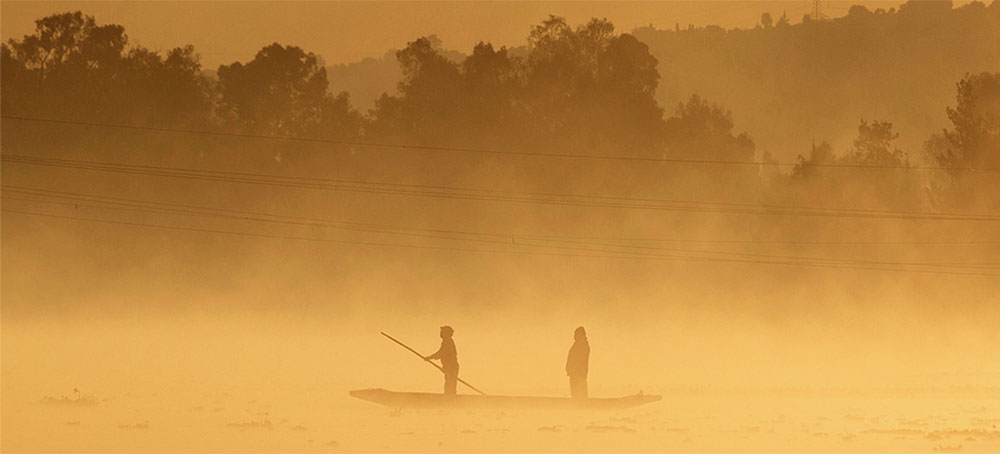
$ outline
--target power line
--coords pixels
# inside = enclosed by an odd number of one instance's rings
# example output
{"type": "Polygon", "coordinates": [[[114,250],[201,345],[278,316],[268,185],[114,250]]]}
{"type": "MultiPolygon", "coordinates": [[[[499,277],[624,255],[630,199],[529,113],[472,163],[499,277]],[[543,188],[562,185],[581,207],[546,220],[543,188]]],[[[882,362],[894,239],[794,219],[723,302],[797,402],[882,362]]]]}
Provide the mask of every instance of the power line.
{"type": "Polygon", "coordinates": [[[554,253],[538,251],[479,249],[379,242],[342,240],[285,235],[264,234],[260,233],[178,226],[158,224],[61,215],[2,208],[2,212],[97,223],[164,229],[168,230],[232,235],[249,237],[310,241],[350,245],[390,247],[447,251],[549,256],[644,260],[693,261],[723,262],[743,264],[760,264],[826,268],[846,270],[885,271],[933,274],[940,275],[985,276],[1000,276],[998,274],[971,272],[875,267],[843,266],[832,264],[801,263],[782,261],[771,261],[654,255],[609,255],[554,253]]]}
{"type": "Polygon", "coordinates": [[[10,162],[131,174],[163,176],[204,180],[355,192],[423,196],[431,197],[580,206],[624,208],[659,209],[682,211],[699,211],[753,214],[800,215],[840,215],[846,217],[862,217],[949,220],[1000,220],[1000,216],[962,213],[939,213],[787,206],[635,198],[553,193],[524,193],[466,188],[359,181],[337,180],[176,168],[119,164],[100,162],[58,160],[6,155],[3,159],[10,162]],[[742,208],[738,209],[721,209],[715,205],[742,208]],[[426,188],[432,191],[410,190],[426,188]]]}
{"type": "Polygon", "coordinates": [[[679,164],[757,167],[765,166],[784,167],[792,167],[797,166],[823,168],[908,170],[935,171],[962,171],[999,172],[1000,168],[974,168],[964,167],[918,166],[901,167],[888,165],[878,165],[819,163],[791,163],[698,159],[664,158],[591,154],[575,154],[484,149],[476,148],[397,144],[289,136],[281,136],[206,130],[157,127],[31,117],[3,114],[0,118],[20,121],[131,130],[154,132],[279,141],[354,146],[385,149],[410,150],[433,152],[467,153],[527,157],[631,162],[653,162],[679,164]]]}
{"type": "MultiPolygon", "coordinates": [[[[315,221],[309,218],[280,216],[284,218],[305,219],[305,221],[296,221],[276,220],[258,217],[275,215],[247,212],[242,212],[242,216],[205,212],[152,208],[146,206],[125,204],[118,202],[97,202],[113,205],[109,206],[81,204],[79,200],[92,201],[86,198],[62,197],[68,200],[77,200],[77,202],[54,202],[50,200],[42,200],[18,198],[5,195],[3,199],[55,204],[74,207],[103,208],[150,213],[180,214],[190,216],[215,217],[246,221],[317,227],[329,227],[354,231],[448,240],[466,241],[502,245],[511,245],[577,251],[625,253],[662,252],[727,255],[731,256],[786,260],[799,260],[847,264],[971,268],[989,268],[998,266],[993,263],[943,263],[899,262],[821,257],[788,256],[738,252],[625,245],[564,240],[541,240],[556,244],[517,242],[513,235],[494,235],[490,235],[493,239],[477,238],[480,234],[473,232],[455,232],[463,236],[444,236],[432,233],[423,233],[427,230],[402,227],[362,228],[333,224],[328,221],[315,221]],[[625,251],[605,248],[632,249],[625,251]],[[602,249],[592,249],[587,247],[598,247],[602,249]],[[415,230],[419,233],[409,232],[415,230]]],[[[144,202],[156,205],[157,202],[144,202]]]]}
{"type": "Polygon", "coordinates": [[[592,243],[580,241],[551,239],[547,241],[565,244],[593,244],[645,251],[643,250],[656,250],[687,252],[695,252],[725,255],[763,258],[797,260],[813,260],[840,263],[907,266],[955,267],[962,268],[992,268],[1000,266],[1000,263],[994,263],[986,262],[982,263],[960,262],[912,262],[886,261],[859,259],[850,259],[830,257],[804,256],[794,256],[723,251],[711,250],[695,250],[633,245],[619,245],[604,243],[592,243]]]}
{"type": "Polygon", "coordinates": [[[652,242],[671,243],[752,244],[833,245],[977,245],[1000,244],[1000,241],[828,241],[806,240],[739,240],[727,239],[612,237],[573,235],[558,235],[523,232],[479,232],[451,229],[434,229],[327,219],[267,213],[155,201],[149,201],[93,194],[69,192],[4,184],[0,186],[4,191],[31,195],[61,198],[71,200],[91,201],[111,203],[130,203],[226,213],[241,216],[263,216],[275,218],[325,223],[332,227],[355,227],[401,231],[415,231],[428,233],[479,236],[507,241],[520,239],[539,240],[587,240],[611,242],[637,242],[648,243],[652,242]]]}
{"type": "Polygon", "coordinates": [[[947,213],[785,206],[651,199],[572,194],[540,193],[523,193],[507,191],[494,191],[470,188],[324,179],[179,168],[39,158],[8,154],[1,157],[3,161],[23,164],[100,171],[133,175],[145,175],[270,186],[376,194],[404,195],[434,198],[600,208],[613,208],[689,212],[765,215],[813,216],[843,218],[894,219],[952,221],[1000,221],[1000,216],[994,215],[959,213],[947,213]]]}
{"type": "MultiPolygon", "coordinates": [[[[643,246],[626,246],[587,242],[554,241],[557,245],[519,242],[514,244],[501,240],[464,237],[445,236],[423,233],[400,232],[393,230],[376,230],[332,225],[333,227],[370,233],[392,234],[449,240],[467,241],[503,245],[511,245],[570,251],[576,253],[625,254],[629,256],[680,259],[727,260],[719,257],[698,257],[657,254],[662,251],[677,253],[702,254],[716,254],[757,259],[767,259],[797,263],[810,263],[804,266],[835,265],[891,266],[898,267],[930,267],[968,269],[990,268],[998,265],[990,263],[928,263],[881,261],[816,257],[787,256],[719,251],[670,248],[643,246]],[[606,247],[633,249],[633,251],[610,250],[606,247]]],[[[209,212],[171,209],[163,210],[151,209],[147,206],[122,203],[120,197],[116,200],[104,203],[120,205],[111,207],[82,204],[78,202],[44,202],[79,207],[122,209],[133,211],[190,215],[191,216],[210,216],[247,221],[287,224],[300,226],[329,227],[330,223],[316,222],[309,218],[283,217],[297,219],[308,219],[306,222],[268,219],[260,216],[272,216],[267,214],[244,212],[243,216],[211,212],[216,211],[232,212],[234,210],[216,210],[204,207],[198,207],[209,212]]],[[[3,196],[8,199],[39,202],[31,199],[21,199],[3,196]]],[[[74,198],[58,195],[48,195],[48,197],[63,197],[72,201],[74,198]]],[[[458,232],[464,235],[477,235],[477,232],[458,232]]],[[[396,227],[397,230],[421,230],[396,227]]],[[[29,191],[13,190],[16,192],[29,193],[29,191]]],[[[143,202],[139,203],[155,204],[158,202],[143,202]]],[[[91,200],[84,198],[77,198],[76,200],[91,200]]]]}
{"type": "MultiPolygon", "coordinates": [[[[203,228],[165,225],[160,224],[80,217],[8,209],[2,207],[2,212],[80,221],[153,228],[190,232],[224,234],[260,238],[283,239],[331,243],[349,245],[397,247],[403,248],[424,249],[451,251],[519,254],[527,253],[523,251],[516,251],[462,248],[439,246],[431,246],[397,243],[390,243],[342,240],[288,235],[282,235],[203,228]]],[[[533,252],[530,254],[541,255],[610,258],[616,258],[612,256],[594,256],[537,252],[533,252]]]]}
{"type": "Polygon", "coordinates": [[[839,246],[851,245],[872,246],[886,246],[943,245],[947,246],[968,245],[998,245],[1000,241],[991,241],[971,240],[967,241],[939,240],[888,241],[882,240],[818,240],[796,239],[781,240],[767,239],[734,239],[700,238],[691,237],[685,238],[639,237],[618,237],[575,235],[553,235],[521,234],[521,236],[531,238],[584,239],[624,242],[659,243],[670,243],[674,242],[689,243],[722,244],[791,245],[816,245],[839,246]]]}

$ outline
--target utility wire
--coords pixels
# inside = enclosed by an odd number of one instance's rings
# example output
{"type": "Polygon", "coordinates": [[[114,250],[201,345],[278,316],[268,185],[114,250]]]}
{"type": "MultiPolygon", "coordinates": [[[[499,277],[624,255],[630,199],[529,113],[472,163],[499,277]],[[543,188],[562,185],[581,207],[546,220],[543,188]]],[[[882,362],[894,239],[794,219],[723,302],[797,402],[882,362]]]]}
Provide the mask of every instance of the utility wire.
{"type": "Polygon", "coordinates": [[[657,255],[611,255],[552,253],[537,251],[480,249],[364,241],[338,240],[334,239],[256,233],[227,230],[177,226],[149,223],[80,217],[2,208],[1,212],[79,221],[193,232],[223,234],[250,237],[284,239],[332,243],[348,245],[375,246],[449,251],[551,256],[613,259],[722,262],[748,264],[785,265],[792,266],[826,268],[849,270],[882,271],[920,273],[941,275],[984,276],[996,277],[1000,275],[989,273],[877,267],[857,266],[844,266],[832,264],[803,263],[786,261],[769,261],[657,255]]]}
{"type": "Polygon", "coordinates": [[[145,175],[270,186],[326,190],[361,193],[402,195],[449,199],[605,208],[639,209],[671,211],[767,215],[815,216],[845,218],[898,219],[964,221],[1000,221],[999,215],[956,213],[944,213],[778,206],[710,202],[680,201],[570,194],[518,193],[454,187],[410,185],[373,182],[335,180],[177,168],[29,157],[20,155],[2,155],[2,161],[31,165],[110,172],[134,175],[145,175]]]}
{"type": "MultiPolygon", "coordinates": [[[[87,204],[78,201],[60,202],[45,200],[18,198],[5,195],[3,199],[63,205],[77,208],[81,207],[109,209],[164,214],[178,214],[188,216],[214,217],[256,222],[315,227],[329,227],[351,231],[450,240],[464,241],[503,245],[511,245],[577,251],[622,253],[671,252],[726,255],[730,256],[785,260],[798,260],[848,264],[939,267],[970,268],[992,268],[1000,265],[995,263],[943,262],[909,262],[881,261],[808,256],[791,256],[723,251],[642,246],[560,240],[545,240],[541,243],[517,242],[515,237],[509,237],[512,241],[501,239],[484,239],[472,236],[477,234],[470,232],[462,232],[462,236],[445,236],[438,234],[408,232],[399,228],[394,230],[348,227],[323,222],[309,221],[293,221],[277,220],[253,216],[272,216],[272,215],[243,212],[252,216],[237,216],[217,213],[180,210],[107,202],[102,205],[87,204]]],[[[89,200],[80,198],[66,198],[70,200],[89,200]]]]}
{"type": "Polygon", "coordinates": [[[157,127],[22,116],[3,114],[0,118],[18,121],[141,131],[236,138],[366,147],[370,148],[438,152],[483,154],[505,156],[631,162],[652,162],[680,164],[758,167],[764,166],[783,167],[792,167],[796,166],[824,168],[910,170],[927,171],[953,171],[998,172],[1000,168],[984,168],[929,166],[914,166],[904,167],[885,165],[818,163],[790,163],[701,159],[692,159],[592,154],[576,154],[485,149],[478,148],[399,144],[289,136],[283,136],[191,129],[157,127]]]}
{"type": "Polygon", "coordinates": [[[180,231],[223,234],[252,237],[284,239],[366,246],[381,246],[418,249],[427,249],[448,251],[494,253],[523,255],[538,255],[568,257],[581,257],[611,259],[631,259],[723,262],[753,264],[780,265],[871,271],[888,271],[967,276],[1000,276],[1000,274],[913,269],[870,267],[844,266],[825,264],[748,260],[724,259],[699,257],[638,255],[607,255],[552,253],[534,251],[459,248],[455,247],[361,241],[337,240],[332,239],[233,231],[229,230],[174,226],[170,225],[70,216],[2,208],[1,212],[88,222],[155,228],[180,231]]]}
{"type": "Polygon", "coordinates": [[[150,204],[165,207],[212,211],[238,215],[251,215],[331,224],[332,227],[347,226],[402,231],[412,231],[441,234],[468,235],[504,240],[532,239],[537,240],[590,240],[616,243],[627,242],[637,242],[733,244],[780,244],[803,245],[979,245],[1000,244],[1000,241],[828,241],[806,240],[753,240],[674,238],[620,237],[545,234],[525,232],[479,232],[451,229],[434,229],[328,219],[246,211],[233,209],[154,201],[148,201],[95,194],[61,191],[4,184],[0,184],[0,189],[9,192],[61,198],[71,200],[123,202],[129,203],[150,204]]]}
{"type": "MultiPolygon", "coordinates": [[[[574,245],[569,246],[520,242],[515,245],[547,249],[566,250],[575,253],[584,252],[588,253],[611,254],[653,258],[715,260],[719,257],[698,257],[657,254],[661,251],[701,254],[707,253],[759,259],[771,259],[773,263],[782,263],[773,261],[791,261],[795,263],[810,263],[804,266],[837,265],[866,265],[904,267],[924,267],[961,268],[989,268],[997,266],[996,264],[897,262],[815,257],[780,256],[763,254],[752,254],[722,251],[710,251],[672,248],[640,247],[638,252],[609,249],[621,246],[610,244],[582,243],[582,246],[574,245]]],[[[239,220],[319,227],[331,226],[317,222],[306,222],[286,221],[247,216],[237,216],[219,213],[208,213],[195,211],[165,210],[133,205],[122,207],[99,206],[76,202],[53,202],[59,204],[76,207],[123,209],[133,211],[189,215],[194,216],[212,216],[239,220]]],[[[510,245],[507,241],[464,237],[443,236],[439,235],[353,228],[345,229],[373,233],[383,233],[449,240],[469,241],[502,245],[510,245]]],[[[8,199],[36,202],[39,200],[14,198],[3,196],[8,199]]],[[[40,202],[53,203],[49,200],[40,202]]]]}

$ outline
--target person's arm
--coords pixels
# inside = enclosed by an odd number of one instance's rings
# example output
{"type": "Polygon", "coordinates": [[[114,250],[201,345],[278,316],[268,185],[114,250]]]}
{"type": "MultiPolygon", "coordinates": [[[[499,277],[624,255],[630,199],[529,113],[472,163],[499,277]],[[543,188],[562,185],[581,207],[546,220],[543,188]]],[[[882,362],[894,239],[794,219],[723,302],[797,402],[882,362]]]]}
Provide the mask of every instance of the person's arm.
{"type": "Polygon", "coordinates": [[[441,356],[444,349],[444,342],[442,342],[442,344],[439,348],[437,352],[436,352],[431,355],[424,357],[424,359],[428,361],[432,359],[440,359],[441,356]]]}

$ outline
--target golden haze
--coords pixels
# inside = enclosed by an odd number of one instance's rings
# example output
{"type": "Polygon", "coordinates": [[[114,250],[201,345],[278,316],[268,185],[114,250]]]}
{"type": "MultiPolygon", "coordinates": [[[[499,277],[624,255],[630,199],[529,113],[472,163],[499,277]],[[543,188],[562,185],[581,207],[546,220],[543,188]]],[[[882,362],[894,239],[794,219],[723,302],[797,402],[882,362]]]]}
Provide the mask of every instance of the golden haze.
{"type": "Polygon", "coordinates": [[[763,451],[996,452],[1000,447],[999,293],[1000,223],[1000,3],[828,2],[823,17],[811,18],[813,2],[307,3],[37,3],[3,2],[2,308],[0,449],[4,452],[426,452],[704,452],[763,451]],[[490,394],[569,397],[565,365],[576,327],[587,327],[590,397],[662,394],[662,401],[615,411],[391,409],[350,397],[348,390],[371,388],[440,393],[442,374],[378,334],[388,332],[426,356],[438,349],[440,325],[454,326],[461,378],[490,394]]]}

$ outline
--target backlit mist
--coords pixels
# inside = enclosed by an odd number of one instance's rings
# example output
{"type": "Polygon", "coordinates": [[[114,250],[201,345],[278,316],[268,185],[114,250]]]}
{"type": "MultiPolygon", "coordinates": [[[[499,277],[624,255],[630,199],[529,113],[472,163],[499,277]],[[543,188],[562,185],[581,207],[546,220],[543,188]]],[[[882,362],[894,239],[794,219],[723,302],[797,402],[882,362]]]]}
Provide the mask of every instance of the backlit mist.
{"type": "Polygon", "coordinates": [[[60,3],[4,2],[0,91],[2,178],[0,451],[18,452],[998,452],[1000,444],[1000,99],[1000,2],[901,2],[342,2],[60,3]],[[458,395],[482,406],[460,407],[442,393],[443,374],[420,356],[450,371],[448,336],[457,350],[458,373],[458,395]],[[352,398],[348,392],[375,388],[419,396],[395,395],[389,403],[352,398]],[[569,392],[582,360],[588,398],[569,392]],[[585,327],[586,355],[569,354],[578,327],[585,327]]]}

